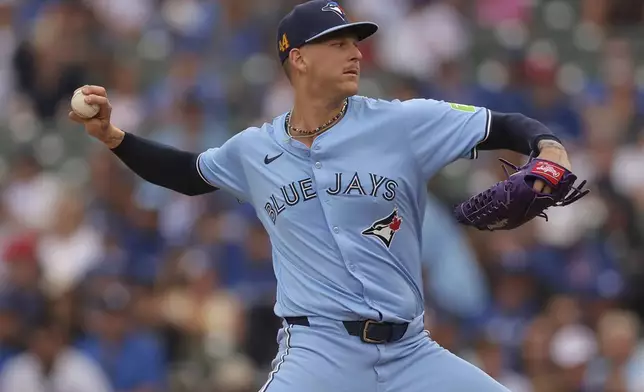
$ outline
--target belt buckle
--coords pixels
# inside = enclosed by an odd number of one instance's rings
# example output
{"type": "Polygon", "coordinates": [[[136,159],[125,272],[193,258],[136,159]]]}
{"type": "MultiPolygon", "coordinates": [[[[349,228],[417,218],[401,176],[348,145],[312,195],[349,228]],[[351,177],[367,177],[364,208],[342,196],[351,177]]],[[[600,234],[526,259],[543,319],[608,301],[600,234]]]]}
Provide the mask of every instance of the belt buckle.
{"type": "Polygon", "coordinates": [[[367,336],[368,330],[370,324],[380,324],[372,320],[365,320],[364,325],[361,338],[362,338],[363,342],[367,343],[376,344],[381,344],[386,342],[386,340],[382,340],[372,339],[367,336]]]}

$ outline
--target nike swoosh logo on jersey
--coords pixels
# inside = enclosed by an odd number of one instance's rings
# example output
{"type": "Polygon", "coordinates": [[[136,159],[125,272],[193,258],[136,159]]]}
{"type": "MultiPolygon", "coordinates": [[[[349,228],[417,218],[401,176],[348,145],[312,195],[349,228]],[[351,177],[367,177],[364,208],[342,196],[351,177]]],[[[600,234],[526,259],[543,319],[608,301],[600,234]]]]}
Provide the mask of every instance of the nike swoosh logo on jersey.
{"type": "Polygon", "coordinates": [[[264,159],[264,163],[267,165],[269,164],[278,158],[283,155],[283,152],[273,157],[269,158],[269,157],[267,154],[264,159]]]}

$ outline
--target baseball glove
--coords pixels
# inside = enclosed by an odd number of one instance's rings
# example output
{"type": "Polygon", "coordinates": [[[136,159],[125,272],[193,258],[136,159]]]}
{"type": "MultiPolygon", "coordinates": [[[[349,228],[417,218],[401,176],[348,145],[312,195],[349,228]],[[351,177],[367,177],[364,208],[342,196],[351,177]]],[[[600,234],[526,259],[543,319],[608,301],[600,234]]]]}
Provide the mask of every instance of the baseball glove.
{"type": "Polygon", "coordinates": [[[529,160],[525,166],[518,167],[503,159],[499,159],[502,163],[507,179],[496,184],[487,190],[472,197],[468,200],[456,206],[454,212],[457,221],[462,224],[475,227],[480,230],[510,230],[520,226],[536,217],[548,218],[544,211],[549,207],[569,205],[589,193],[589,189],[584,190],[585,180],[577,188],[573,185],[578,178],[567,169],[555,163],[545,160],[536,158],[529,160]],[[538,192],[532,188],[536,179],[542,179],[553,190],[550,194],[538,192]],[[515,171],[511,176],[508,172],[508,166],[515,171]]]}

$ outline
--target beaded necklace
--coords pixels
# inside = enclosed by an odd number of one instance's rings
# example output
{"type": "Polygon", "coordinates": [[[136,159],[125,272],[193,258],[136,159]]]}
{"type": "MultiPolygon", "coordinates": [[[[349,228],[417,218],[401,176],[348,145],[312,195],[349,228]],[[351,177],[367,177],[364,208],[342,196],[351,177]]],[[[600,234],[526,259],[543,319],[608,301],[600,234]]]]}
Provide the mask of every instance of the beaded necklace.
{"type": "Polygon", "coordinates": [[[291,115],[292,111],[288,112],[285,119],[285,126],[287,135],[291,138],[298,137],[313,137],[318,135],[327,129],[333,124],[341,118],[346,112],[348,104],[348,99],[345,99],[343,106],[340,112],[335,116],[324,124],[317,128],[311,131],[300,129],[293,127],[290,123],[291,115]],[[298,133],[298,136],[293,136],[292,132],[298,133]]]}

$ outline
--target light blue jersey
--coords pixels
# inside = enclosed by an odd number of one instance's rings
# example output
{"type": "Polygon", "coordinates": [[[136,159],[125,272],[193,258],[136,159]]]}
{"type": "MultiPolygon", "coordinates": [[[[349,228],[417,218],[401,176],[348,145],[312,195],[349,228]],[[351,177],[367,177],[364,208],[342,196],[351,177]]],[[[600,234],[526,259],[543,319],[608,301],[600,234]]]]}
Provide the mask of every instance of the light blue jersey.
{"type": "Polygon", "coordinates": [[[427,197],[426,183],[434,174],[448,164],[460,158],[476,158],[476,145],[484,140],[489,132],[490,112],[486,109],[431,100],[388,101],[355,96],[350,98],[346,115],[334,126],[316,138],[311,148],[288,137],[285,131],[285,113],[259,128],[249,128],[233,137],[220,148],[213,148],[201,154],[198,161],[199,171],[207,182],[232,194],[254,206],[272,242],[274,268],[278,283],[275,313],[279,316],[320,316],[337,320],[368,319],[409,323],[424,312],[421,267],[421,232],[427,197]]]}

